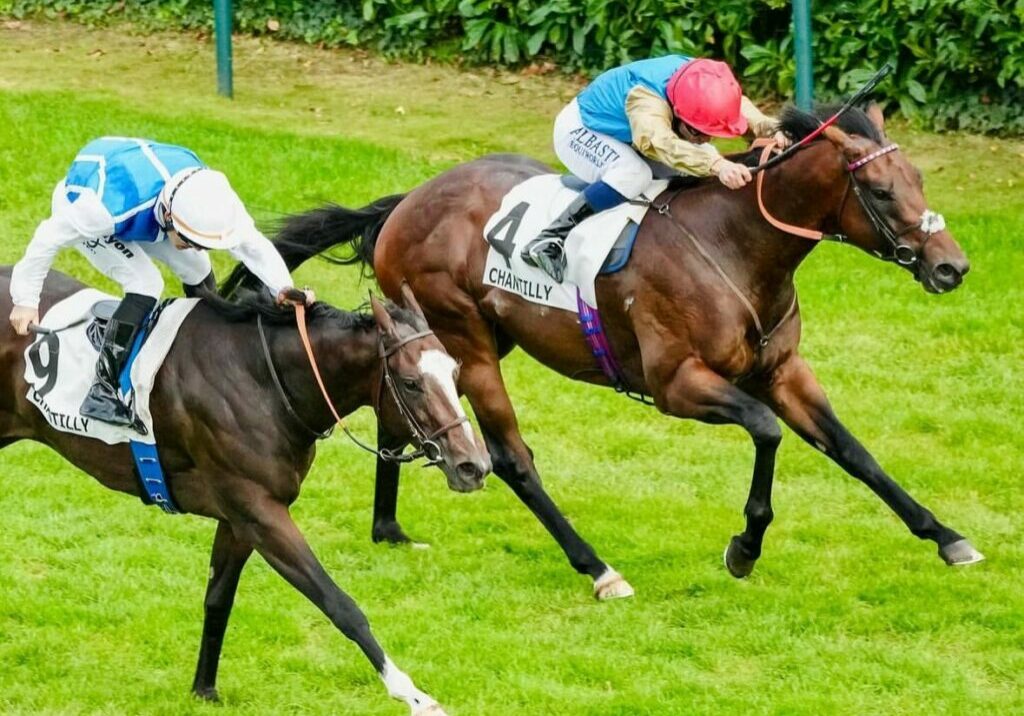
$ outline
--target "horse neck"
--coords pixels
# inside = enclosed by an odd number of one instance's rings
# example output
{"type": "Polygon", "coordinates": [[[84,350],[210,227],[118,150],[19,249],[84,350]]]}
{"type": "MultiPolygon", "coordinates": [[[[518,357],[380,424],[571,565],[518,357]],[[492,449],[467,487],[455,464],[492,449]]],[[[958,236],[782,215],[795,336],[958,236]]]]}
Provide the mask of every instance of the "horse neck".
{"type": "MultiPolygon", "coordinates": [[[[732,279],[754,296],[774,296],[786,301],[789,292],[783,290],[791,284],[796,270],[819,242],[776,229],[764,218],[757,204],[756,185],[753,181],[747,188],[735,191],[720,187],[709,187],[703,191],[714,191],[722,209],[717,212],[704,212],[715,216],[695,233],[698,238],[714,236],[714,242],[707,242],[706,247],[720,262],[732,279]]],[[[778,220],[797,227],[831,232],[845,185],[840,163],[835,158],[835,150],[827,141],[813,144],[765,173],[762,196],[767,211],[778,220]]],[[[701,215],[700,203],[681,208],[685,217],[687,211],[701,215]]],[[[687,191],[679,197],[685,201],[687,191]]]]}
{"type": "MultiPolygon", "coordinates": [[[[355,327],[341,328],[328,319],[312,322],[308,327],[311,348],[321,377],[336,411],[342,417],[365,405],[373,405],[378,379],[378,331],[355,327]]],[[[294,326],[277,330],[268,338],[274,363],[293,409],[307,426],[319,432],[325,431],[336,423],[334,416],[313,373],[308,355],[294,326]]]]}

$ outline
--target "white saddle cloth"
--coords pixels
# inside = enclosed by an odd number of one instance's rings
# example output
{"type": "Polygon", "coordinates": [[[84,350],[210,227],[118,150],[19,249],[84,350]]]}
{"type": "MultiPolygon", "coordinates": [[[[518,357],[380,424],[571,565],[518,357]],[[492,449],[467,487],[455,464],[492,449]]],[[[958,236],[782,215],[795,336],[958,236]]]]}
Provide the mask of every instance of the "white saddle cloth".
{"type": "MultiPolygon", "coordinates": [[[[620,234],[629,222],[640,223],[649,208],[645,205],[626,203],[588,218],[572,230],[566,241],[567,268],[564,283],[558,284],[541,270],[524,263],[520,257],[523,248],[556,218],[577,196],[578,192],[565,186],[557,173],[530,178],[514,187],[504,197],[500,208],[485,224],[484,237],[490,246],[484,271],[483,283],[514,293],[532,302],[577,313],[577,290],[590,306],[597,307],[594,283],[605,260],[620,234]]],[[[668,181],[654,181],[640,199],[652,199],[666,189],[668,181]]]]}
{"type": "Polygon", "coordinates": [[[98,352],[87,334],[87,329],[92,321],[91,308],[98,301],[119,299],[94,289],[84,289],[53,305],[41,320],[41,326],[52,330],[65,329],[54,333],[39,335],[26,350],[24,376],[29,385],[27,397],[42,413],[53,429],[97,439],[109,444],[125,443],[131,440],[155,445],[155,438],[149,401],[157,373],[173,342],[182,323],[197,303],[199,299],[177,299],[163,309],[155,327],[141,349],[130,370],[136,412],[148,430],[146,436],[126,427],[110,425],[79,415],[79,409],[94,379],[98,352]]]}

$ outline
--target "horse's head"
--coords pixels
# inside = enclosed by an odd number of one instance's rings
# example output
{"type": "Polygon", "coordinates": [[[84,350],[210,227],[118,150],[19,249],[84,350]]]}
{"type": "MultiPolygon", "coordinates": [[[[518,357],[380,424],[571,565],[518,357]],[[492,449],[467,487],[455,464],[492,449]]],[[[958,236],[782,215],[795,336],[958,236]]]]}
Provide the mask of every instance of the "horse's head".
{"type": "Polygon", "coordinates": [[[371,309],[380,331],[381,383],[378,398],[378,417],[384,430],[393,437],[409,439],[420,449],[431,463],[440,465],[451,489],[465,493],[481,488],[491,468],[488,454],[475,434],[459,401],[456,385],[459,367],[430,329],[410,288],[403,283],[402,294],[405,310],[391,313],[376,299],[371,298],[371,309]]]}
{"type": "Polygon", "coordinates": [[[927,291],[934,293],[948,292],[958,287],[969,268],[968,260],[946,227],[942,216],[929,210],[924,196],[922,174],[885,135],[881,111],[874,105],[865,113],[851,109],[869,120],[857,134],[832,126],[825,130],[824,135],[841,153],[847,185],[837,218],[840,229],[854,244],[880,258],[892,261],[909,270],[927,291]]]}

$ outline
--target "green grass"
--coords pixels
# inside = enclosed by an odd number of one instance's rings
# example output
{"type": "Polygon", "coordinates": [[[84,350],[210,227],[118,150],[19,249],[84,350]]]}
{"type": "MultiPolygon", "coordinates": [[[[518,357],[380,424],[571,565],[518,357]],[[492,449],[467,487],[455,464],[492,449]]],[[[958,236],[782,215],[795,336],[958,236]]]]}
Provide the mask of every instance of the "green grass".
{"type": "MultiPolygon", "coordinates": [[[[373,461],[338,436],[324,443],[294,514],[330,573],[362,605],[388,653],[455,716],[523,714],[1024,714],[1024,615],[1022,611],[1022,386],[1021,252],[1024,221],[1024,143],[921,134],[894,126],[891,134],[926,172],[931,206],[943,212],[974,265],[961,291],[929,297],[903,273],[843,246],[822,246],[799,273],[806,354],[849,427],[908,490],[987,554],[988,562],[962,571],[948,569],[867,490],[787,432],[778,460],[775,519],[755,574],[742,583],[727,576],[720,551],[740,527],[753,454],[741,430],[674,421],[603,390],[571,383],[515,353],[505,364],[509,387],[547,487],[584,536],[638,588],[634,600],[598,605],[547,534],[499,481],[468,497],[449,493],[437,471],[406,470],[399,513],[407,532],[434,545],[425,552],[370,544],[373,461]]],[[[100,134],[145,135],[188,145],[227,175],[264,222],[328,199],[354,204],[415,185],[448,165],[489,150],[517,150],[550,160],[549,122],[574,86],[561,80],[388,64],[372,58],[249,39],[236,40],[237,100],[216,98],[210,43],[179,35],[134,36],[57,24],[0,28],[0,261],[14,262],[48,207],[50,191],[78,147],[100,134]]],[[[4,450],[0,486],[0,710],[4,714],[400,714],[357,649],[257,557],[245,571],[227,639],[220,678],[223,708],[188,697],[201,626],[202,600],[213,523],[192,517],[170,518],[101,487],[42,447],[25,443],[4,450]]],[[[297,274],[327,299],[350,308],[363,300],[367,288],[352,271],[314,263],[297,274]]],[[[110,289],[72,252],[64,252],[56,267],[110,289]]],[[[364,410],[353,422],[362,435],[372,435],[372,417],[364,410]]]]}

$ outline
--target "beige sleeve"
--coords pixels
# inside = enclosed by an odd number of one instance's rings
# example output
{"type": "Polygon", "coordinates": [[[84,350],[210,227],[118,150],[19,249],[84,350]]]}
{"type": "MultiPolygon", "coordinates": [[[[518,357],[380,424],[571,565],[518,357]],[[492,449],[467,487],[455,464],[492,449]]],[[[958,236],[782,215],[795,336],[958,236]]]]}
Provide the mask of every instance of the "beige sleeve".
{"type": "Polygon", "coordinates": [[[777,119],[764,114],[744,95],[741,101],[741,113],[748,123],[750,130],[755,136],[759,138],[772,136],[777,129],[778,121],[777,119]]]}
{"type": "Polygon", "coordinates": [[[708,176],[713,174],[711,166],[722,157],[711,144],[697,145],[681,139],[672,129],[672,110],[664,98],[644,86],[636,86],[629,92],[626,102],[626,111],[632,134],[633,145],[645,156],[678,170],[698,176],[708,176]]]}

